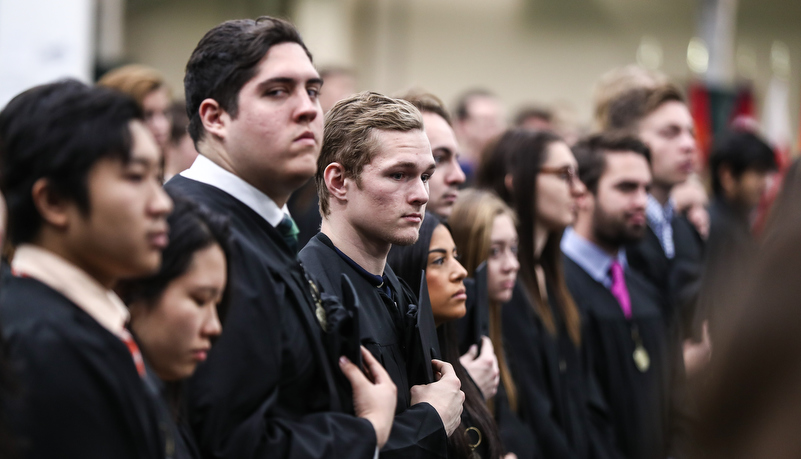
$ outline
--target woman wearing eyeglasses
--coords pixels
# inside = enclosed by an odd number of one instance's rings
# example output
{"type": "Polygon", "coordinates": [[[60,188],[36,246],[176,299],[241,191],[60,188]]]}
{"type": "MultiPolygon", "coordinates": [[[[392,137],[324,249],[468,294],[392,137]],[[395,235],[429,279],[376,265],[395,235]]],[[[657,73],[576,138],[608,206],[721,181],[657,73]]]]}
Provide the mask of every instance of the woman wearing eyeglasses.
{"type": "Polygon", "coordinates": [[[534,430],[542,457],[576,458],[615,457],[601,420],[603,407],[593,383],[586,372],[581,350],[581,322],[580,313],[565,284],[560,247],[562,233],[575,219],[577,199],[587,190],[576,177],[577,163],[569,147],[561,138],[550,132],[515,129],[506,132],[485,155],[485,173],[479,172],[479,185],[492,189],[515,209],[518,219],[520,273],[512,299],[503,309],[503,330],[512,376],[520,389],[518,396],[518,415],[534,430]]]}

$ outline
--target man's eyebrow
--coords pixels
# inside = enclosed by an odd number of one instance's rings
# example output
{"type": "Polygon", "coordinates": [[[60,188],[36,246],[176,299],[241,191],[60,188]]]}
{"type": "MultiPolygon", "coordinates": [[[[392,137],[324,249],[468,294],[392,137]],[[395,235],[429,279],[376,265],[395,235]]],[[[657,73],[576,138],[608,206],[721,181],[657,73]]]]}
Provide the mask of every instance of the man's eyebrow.
{"type": "MultiPolygon", "coordinates": [[[[279,84],[294,85],[301,83],[300,81],[294,78],[286,77],[273,77],[275,78],[270,78],[259,83],[257,87],[259,91],[264,90],[268,86],[275,84],[279,84]]],[[[302,83],[304,84],[314,84],[323,85],[323,80],[318,77],[316,78],[311,78],[302,83]]]]}
{"type": "Polygon", "coordinates": [[[417,163],[409,161],[403,161],[394,164],[390,167],[405,168],[415,168],[417,167],[417,163]]]}

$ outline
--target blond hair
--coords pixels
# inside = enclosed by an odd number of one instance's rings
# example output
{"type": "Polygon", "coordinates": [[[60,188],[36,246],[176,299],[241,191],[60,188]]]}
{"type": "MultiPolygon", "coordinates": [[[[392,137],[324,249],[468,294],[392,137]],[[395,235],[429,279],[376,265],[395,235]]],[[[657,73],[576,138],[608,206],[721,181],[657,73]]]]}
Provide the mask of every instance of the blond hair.
{"type": "Polygon", "coordinates": [[[667,77],[662,73],[646,69],[637,65],[629,65],[624,67],[614,69],[602,75],[596,84],[594,91],[594,112],[596,129],[605,130],[608,123],[608,114],[610,103],[626,92],[636,89],[652,89],[667,83],[667,77]]]}
{"type": "Polygon", "coordinates": [[[341,164],[347,177],[353,178],[360,186],[360,175],[365,165],[369,164],[377,152],[379,147],[376,131],[399,131],[404,132],[423,129],[423,120],[419,110],[406,101],[389,97],[373,92],[363,92],[338,102],[327,114],[325,120],[323,144],[317,165],[317,172],[315,177],[320,203],[320,213],[324,218],[330,213],[329,194],[324,178],[324,171],[332,162],[341,164]]]}
{"type": "Polygon", "coordinates": [[[163,75],[157,70],[147,66],[136,64],[130,64],[114,69],[106,73],[97,83],[97,85],[107,87],[127,94],[133,98],[137,103],[141,107],[146,96],[156,90],[163,88],[167,88],[163,75]]]}
{"type": "MultiPolygon", "coordinates": [[[[472,189],[468,189],[461,192],[454,206],[448,221],[453,238],[461,258],[462,264],[468,272],[468,276],[473,276],[479,265],[489,257],[491,242],[491,234],[496,216],[508,215],[516,225],[517,221],[514,211],[496,195],[489,191],[472,189]]],[[[501,377],[501,381],[506,391],[509,404],[514,412],[517,408],[517,390],[506,360],[503,344],[501,318],[501,305],[490,301],[489,322],[490,336],[498,361],[501,377]]]]}

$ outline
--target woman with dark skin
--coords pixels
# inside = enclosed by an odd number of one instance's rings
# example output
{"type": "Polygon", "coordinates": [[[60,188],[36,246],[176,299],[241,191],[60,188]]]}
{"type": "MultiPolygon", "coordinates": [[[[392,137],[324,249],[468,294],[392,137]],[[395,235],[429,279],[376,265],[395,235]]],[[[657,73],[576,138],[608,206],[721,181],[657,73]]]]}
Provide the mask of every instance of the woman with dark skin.
{"type": "Polygon", "coordinates": [[[163,253],[162,265],[159,271],[150,277],[122,282],[118,288],[131,313],[130,328],[142,352],[147,368],[146,383],[156,397],[162,397],[162,423],[170,426],[165,432],[165,450],[168,458],[185,459],[200,457],[186,423],[180,398],[181,382],[193,374],[196,366],[205,360],[213,341],[222,331],[220,316],[225,312],[228,274],[228,228],[225,220],[202,209],[194,203],[173,194],[174,210],[168,219],[170,230],[170,241],[163,253]]]}
{"type": "Polygon", "coordinates": [[[470,377],[460,361],[456,332],[453,321],[464,316],[466,299],[464,282],[467,272],[459,262],[455,244],[447,226],[439,221],[433,214],[427,213],[420,229],[420,235],[416,243],[410,246],[393,246],[388,257],[388,262],[397,275],[409,284],[414,292],[419,290],[424,274],[426,281],[443,360],[452,364],[462,384],[461,388],[465,395],[464,408],[461,427],[449,437],[448,456],[456,458],[474,458],[497,459],[501,457],[503,450],[495,422],[487,408],[480,390],[470,377]]]}

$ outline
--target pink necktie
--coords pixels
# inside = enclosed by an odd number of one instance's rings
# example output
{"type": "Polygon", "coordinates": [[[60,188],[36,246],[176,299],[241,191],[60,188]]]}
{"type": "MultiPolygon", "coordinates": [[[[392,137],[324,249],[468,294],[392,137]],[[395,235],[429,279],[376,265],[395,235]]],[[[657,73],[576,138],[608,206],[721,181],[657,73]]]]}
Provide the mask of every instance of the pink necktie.
{"type": "Polygon", "coordinates": [[[626,286],[623,268],[619,261],[616,260],[611,263],[610,269],[612,281],[611,288],[611,292],[619,302],[622,310],[626,319],[631,319],[631,303],[629,293],[626,286]]]}

